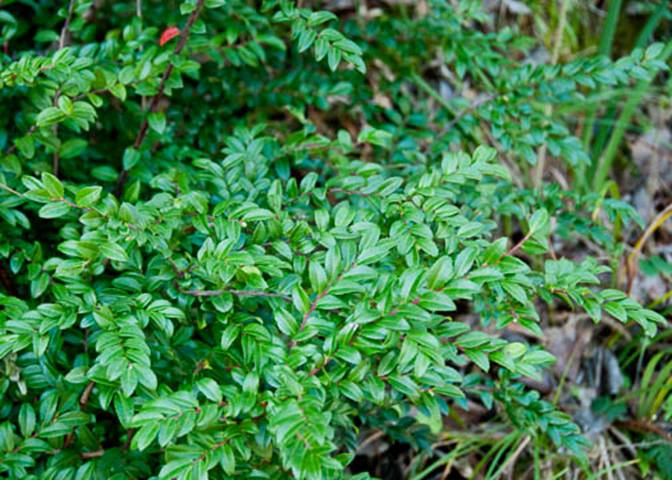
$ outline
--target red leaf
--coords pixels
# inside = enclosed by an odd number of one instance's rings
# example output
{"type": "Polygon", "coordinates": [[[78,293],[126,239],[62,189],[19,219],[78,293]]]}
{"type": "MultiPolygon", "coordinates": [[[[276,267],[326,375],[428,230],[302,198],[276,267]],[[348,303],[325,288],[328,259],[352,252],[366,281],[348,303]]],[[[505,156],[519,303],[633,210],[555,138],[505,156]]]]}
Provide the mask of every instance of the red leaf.
{"type": "Polygon", "coordinates": [[[181,34],[179,28],[172,26],[174,27],[169,27],[162,32],[159,42],[160,47],[164,45],[173,38],[181,34]]]}

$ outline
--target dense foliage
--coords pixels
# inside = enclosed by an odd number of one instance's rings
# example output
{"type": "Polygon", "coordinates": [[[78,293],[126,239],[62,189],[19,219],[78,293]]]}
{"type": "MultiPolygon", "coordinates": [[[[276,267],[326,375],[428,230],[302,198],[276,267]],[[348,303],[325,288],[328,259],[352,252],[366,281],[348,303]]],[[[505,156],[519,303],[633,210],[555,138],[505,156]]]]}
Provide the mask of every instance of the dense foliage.
{"type": "Polygon", "coordinates": [[[562,115],[551,115],[550,107],[580,102],[587,91],[648,81],[664,67],[671,48],[658,43],[615,62],[603,57],[578,58],[566,64],[528,62],[534,41],[507,28],[491,32],[477,2],[428,1],[412,6],[391,2],[361,13],[321,2],[278,0],[4,2],[0,15],[4,52],[0,56],[0,281],[0,359],[0,472],[11,479],[345,478],[363,428],[379,428],[418,448],[424,448],[453,406],[475,401],[503,412],[513,427],[582,460],[588,445],[571,418],[526,385],[555,360],[531,337],[543,337],[539,314],[550,308],[585,310],[595,322],[607,315],[653,336],[664,318],[619,290],[605,287],[611,267],[589,256],[580,262],[557,257],[548,238],[581,236],[615,251],[623,247],[610,222],[631,222],[637,215],[622,201],[604,196],[602,167],[592,161],[562,115]],[[539,147],[566,163],[584,189],[574,193],[543,182],[544,167],[537,162],[539,147]],[[447,99],[431,82],[445,72],[462,94],[447,99]],[[511,339],[498,333],[513,323],[531,336],[511,339]],[[606,212],[607,222],[596,219],[595,208],[606,212]]]}

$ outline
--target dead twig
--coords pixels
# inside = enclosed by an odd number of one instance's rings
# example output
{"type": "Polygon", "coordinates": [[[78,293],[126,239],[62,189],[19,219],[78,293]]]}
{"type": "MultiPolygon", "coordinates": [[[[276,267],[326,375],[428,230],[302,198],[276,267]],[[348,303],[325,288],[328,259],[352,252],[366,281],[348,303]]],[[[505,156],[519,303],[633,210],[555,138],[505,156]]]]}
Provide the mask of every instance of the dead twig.
{"type": "Polygon", "coordinates": [[[88,404],[90,397],[90,396],[95,385],[94,381],[90,381],[87,385],[85,389],[80,398],[80,405],[83,409],[88,404]]]}
{"type": "Polygon", "coordinates": [[[652,221],[638,240],[629,256],[627,260],[627,286],[626,291],[631,294],[635,278],[639,270],[638,260],[644,245],[648,239],[668,218],[672,217],[672,204],[669,204],[666,208],[657,215],[652,221]]]}

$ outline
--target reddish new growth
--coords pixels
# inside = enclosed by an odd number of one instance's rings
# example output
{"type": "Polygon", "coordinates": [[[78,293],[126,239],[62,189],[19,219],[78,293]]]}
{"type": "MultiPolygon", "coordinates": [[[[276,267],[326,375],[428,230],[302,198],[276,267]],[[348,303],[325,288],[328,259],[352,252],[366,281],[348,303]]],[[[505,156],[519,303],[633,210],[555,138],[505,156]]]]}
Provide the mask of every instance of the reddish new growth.
{"type": "Polygon", "coordinates": [[[159,42],[160,46],[164,45],[172,39],[180,34],[180,32],[179,28],[172,26],[174,27],[169,27],[165,30],[163,32],[161,35],[159,42]]]}

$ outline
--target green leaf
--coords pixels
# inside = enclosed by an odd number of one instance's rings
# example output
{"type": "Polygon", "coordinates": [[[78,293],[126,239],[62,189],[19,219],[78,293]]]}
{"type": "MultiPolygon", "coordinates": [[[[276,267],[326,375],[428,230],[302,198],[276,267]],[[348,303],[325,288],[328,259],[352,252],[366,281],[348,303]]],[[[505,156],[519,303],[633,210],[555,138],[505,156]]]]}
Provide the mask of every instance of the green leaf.
{"type": "Polygon", "coordinates": [[[234,341],[235,341],[239,334],[242,326],[236,324],[232,324],[225,329],[222,333],[220,341],[220,345],[223,350],[228,350],[234,341]]]}
{"type": "Polygon", "coordinates": [[[394,374],[396,375],[391,375],[388,379],[388,381],[393,388],[408,397],[412,399],[418,398],[419,394],[419,387],[410,377],[402,375],[398,375],[394,374]]]}
{"type": "Polygon", "coordinates": [[[70,206],[66,203],[59,201],[48,203],[39,209],[38,215],[42,218],[48,219],[59,218],[67,214],[70,210],[70,206]]]}
{"type": "Polygon", "coordinates": [[[90,186],[88,187],[84,187],[78,190],[75,197],[75,201],[78,206],[85,207],[89,207],[96,203],[99,199],[102,191],[102,187],[98,186],[90,186]]]}
{"type": "Polygon", "coordinates": [[[535,212],[532,216],[529,221],[529,228],[531,232],[543,232],[547,230],[549,223],[549,217],[548,212],[544,209],[540,209],[535,212]]]}
{"type": "Polygon", "coordinates": [[[99,250],[102,256],[111,260],[122,262],[128,261],[128,255],[125,249],[118,244],[113,242],[108,241],[100,244],[99,246],[99,250]]]}
{"type": "Polygon", "coordinates": [[[299,37],[298,44],[298,49],[300,53],[308,49],[313,43],[316,38],[317,34],[314,30],[309,28],[305,28],[299,37]]]}
{"type": "Polygon", "coordinates": [[[41,273],[37,278],[32,281],[30,286],[31,294],[31,298],[37,298],[41,296],[46,290],[49,285],[50,279],[49,275],[46,273],[41,273]]]}
{"type": "Polygon", "coordinates": [[[627,322],[627,313],[625,309],[617,302],[607,302],[602,305],[604,310],[610,315],[615,318],[624,323],[627,322]]]}
{"type": "Polygon", "coordinates": [[[166,120],[164,112],[153,112],[148,115],[148,122],[150,127],[155,131],[160,134],[164,132],[166,127],[166,120]]]}
{"type": "Polygon", "coordinates": [[[243,220],[248,221],[258,221],[269,220],[273,218],[274,214],[269,210],[261,208],[257,208],[252,210],[248,212],[243,216],[243,220]]]}
{"type": "Polygon", "coordinates": [[[369,127],[365,127],[360,133],[357,140],[360,143],[368,143],[382,147],[386,148],[390,148],[393,136],[392,134],[386,131],[369,127]]]}
{"type": "Polygon", "coordinates": [[[126,364],[126,366],[121,373],[121,376],[119,377],[122,391],[125,396],[130,397],[134,392],[138,385],[139,377],[137,371],[132,364],[126,364]]]}
{"type": "Polygon", "coordinates": [[[309,275],[311,286],[315,292],[320,292],[325,289],[327,282],[327,276],[325,270],[318,262],[312,261],[309,266],[309,275]]]}
{"type": "Polygon", "coordinates": [[[457,236],[464,239],[471,238],[481,233],[484,226],[479,222],[468,222],[460,227],[457,232],[457,236]]]}
{"type": "Polygon", "coordinates": [[[213,379],[209,378],[203,378],[197,382],[198,390],[210,400],[214,402],[218,403],[222,401],[222,393],[220,388],[218,384],[213,379]]]}
{"type": "Polygon", "coordinates": [[[354,383],[348,380],[340,381],[339,388],[342,394],[346,397],[355,402],[360,402],[364,399],[364,394],[360,387],[354,383]]]}
{"type": "Polygon", "coordinates": [[[58,178],[47,172],[43,172],[41,179],[43,184],[47,192],[48,192],[52,199],[61,199],[64,194],[64,188],[62,184],[58,178]]]}
{"type": "Polygon", "coordinates": [[[38,127],[45,127],[53,125],[64,119],[64,115],[62,111],[55,107],[47,107],[39,113],[36,119],[36,123],[38,127]]]}
{"type": "Polygon", "coordinates": [[[471,331],[457,338],[456,344],[464,348],[476,348],[483,345],[490,343],[490,337],[486,334],[482,332],[476,331],[471,331]]]}
{"type": "Polygon", "coordinates": [[[20,408],[18,417],[19,427],[22,435],[27,438],[34,432],[36,424],[36,415],[34,410],[32,406],[27,403],[23,403],[20,408]]]}
{"type": "Polygon", "coordinates": [[[212,9],[221,7],[226,5],[228,1],[229,0],[205,0],[204,5],[207,8],[212,9]]]}
{"type": "Polygon", "coordinates": [[[177,478],[191,470],[193,463],[193,459],[186,457],[188,458],[182,458],[168,462],[161,469],[159,473],[159,478],[162,480],[171,480],[177,478]]]}
{"type": "Polygon", "coordinates": [[[35,151],[35,142],[34,138],[30,135],[25,136],[14,139],[14,143],[20,153],[25,157],[29,159],[33,158],[35,151]]]}
{"type": "Polygon", "coordinates": [[[60,151],[60,155],[62,159],[66,159],[73,158],[78,156],[85,151],[88,144],[84,139],[71,139],[65,142],[61,146],[60,151]]]}
{"type": "Polygon", "coordinates": [[[122,162],[125,170],[129,170],[133,168],[139,162],[140,158],[140,152],[136,149],[132,147],[127,147],[124,151],[122,162]]]}
{"type": "Polygon", "coordinates": [[[275,311],[275,319],[277,324],[280,331],[286,335],[291,336],[296,334],[298,330],[299,325],[297,321],[290,313],[283,309],[278,309],[280,310],[275,311]]]}
{"type": "Polygon", "coordinates": [[[122,395],[117,394],[114,398],[114,406],[115,412],[122,426],[126,428],[130,428],[133,415],[134,414],[133,403],[131,399],[122,395]]]}
{"type": "Polygon", "coordinates": [[[319,11],[317,12],[312,12],[308,19],[308,25],[313,26],[317,26],[332,20],[338,20],[337,16],[331,12],[327,11],[319,11]]]}
{"type": "Polygon", "coordinates": [[[225,444],[220,447],[220,464],[224,472],[228,475],[233,475],[235,471],[236,467],[236,461],[233,450],[228,444],[225,444]]]}
{"type": "MultiPolygon", "coordinates": [[[[116,84],[109,88],[110,93],[115,97],[122,101],[122,102],[126,100],[127,94],[126,88],[122,82],[116,84]]],[[[129,83],[133,80],[131,79],[124,83],[129,83]]],[[[129,73],[132,74],[132,69],[129,73]]],[[[124,71],[122,68],[122,72],[124,71]]]]}
{"type": "Polygon", "coordinates": [[[431,311],[442,311],[444,312],[456,310],[456,306],[452,299],[447,295],[440,292],[428,292],[421,295],[418,304],[421,307],[431,311]]]}
{"type": "Polygon", "coordinates": [[[156,437],[159,431],[160,426],[160,422],[152,422],[143,426],[137,431],[133,437],[131,444],[131,449],[142,451],[148,447],[156,437]]]}
{"type": "Polygon", "coordinates": [[[478,252],[475,248],[471,247],[467,247],[459,253],[455,260],[455,277],[462,277],[466,275],[472,267],[476,258],[478,252]]]}
{"type": "Polygon", "coordinates": [[[328,57],[328,64],[331,71],[336,71],[341,60],[341,50],[330,46],[328,50],[327,59],[328,57]]]}
{"type": "Polygon", "coordinates": [[[379,262],[383,260],[386,256],[389,251],[392,247],[392,243],[388,243],[368,248],[361,252],[357,258],[357,265],[365,265],[379,262]]]}
{"type": "Polygon", "coordinates": [[[453,263],[450,257],[445,256],[438,259],[432,266],[427,274],[427,285],[431,290],[442,288],[454,275],[453,263]]]}
{"type": "Polygon", "coordinates": [[[500,283],[504,290],[521,304],[526,304],[528,301],[527,293],[525,291],[521,286],[508,280],[505,280],[500,283]]]}
{"type": "Polygon", "coordinates": [[[496,149],[485,145],[481,145],[476,148],[473,153],[472,157],[475,162],[479,162],[488,163],[492,162],[495,158],[497,153],[496,149]]]}
{"type": "Polygon", "coordinates": [[[553,355],[543,350],[534,350],[536,351],[531,351],[525,354],[523,361],[527,364],[546,367],[550,366],[555,363],[556,359],[553,355]]]}

